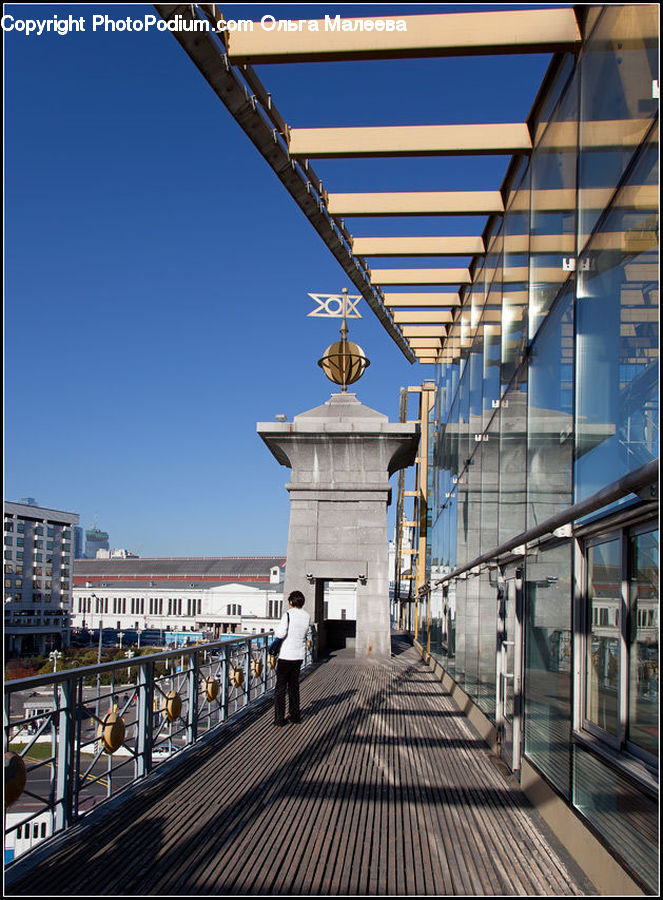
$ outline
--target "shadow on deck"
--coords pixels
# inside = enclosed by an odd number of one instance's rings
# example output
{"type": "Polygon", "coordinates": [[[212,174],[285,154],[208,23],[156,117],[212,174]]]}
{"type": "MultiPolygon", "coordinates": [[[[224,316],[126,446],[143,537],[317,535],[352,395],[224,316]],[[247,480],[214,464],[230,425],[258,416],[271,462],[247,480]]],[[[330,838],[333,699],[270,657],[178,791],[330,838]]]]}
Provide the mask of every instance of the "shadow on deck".
{"type": "Polygon", "coordinates": [[[591,894],[596,892],[551,837],[523,794],[493,764],[486,747],[416,652],[401,638],[395,638],[391,663],[359,664],[344,650],[322,661],[302,678],[302,724],[274,729],[269,701],[224,727],[213,739],[191,749],[177,764],[153,775],[7,871],[5,889],[11,895],[216,895],[221,894],[432,895],[536,895],[591,894]]]}

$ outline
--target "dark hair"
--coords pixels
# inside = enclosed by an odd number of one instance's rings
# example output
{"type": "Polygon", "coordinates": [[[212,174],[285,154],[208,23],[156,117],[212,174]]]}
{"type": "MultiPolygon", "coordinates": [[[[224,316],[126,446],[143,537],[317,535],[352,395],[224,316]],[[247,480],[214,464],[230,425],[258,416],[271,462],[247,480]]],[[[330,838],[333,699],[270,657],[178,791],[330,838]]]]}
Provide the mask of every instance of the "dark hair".
{"type": "Polygon", "coordinates": [[[295,590],[291,592],[288,598],[288,602],[292,605],[298,608],[302,608],[304,606],[305,600],[304,594],[300,591],[295,590]]]}

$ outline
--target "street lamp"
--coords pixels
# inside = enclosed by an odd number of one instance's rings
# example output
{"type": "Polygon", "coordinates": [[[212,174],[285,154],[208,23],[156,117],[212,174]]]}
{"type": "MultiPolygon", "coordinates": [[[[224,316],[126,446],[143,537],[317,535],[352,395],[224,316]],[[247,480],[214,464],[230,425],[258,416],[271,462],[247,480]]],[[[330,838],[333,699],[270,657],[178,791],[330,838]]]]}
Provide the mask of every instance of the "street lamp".
{"type": "Polygon", "coordinates": [[[53,663],[53,672],[57,672],[57,664],[58,660],[62,657],[63,653],[57,650],[54,650],[49,653],[49,658],[53,663]]]}
{"type": "MultiPolygon", "coordinates": [[[[103,623],[101,613],[99,617],[99,636],[98,643],[97,666],[101,664],[102,645],[103,623]]],[[[100,672],[97,670],[96,689],[96,713],[97,719],[99,718],[100,708],[100,672]]],[[[91,593],[90,597],[98,601],[100,612],[101,612],[101,602],[96,594],[91,593]]]]}
{"type": "Polygon", "coordinates": [[[119,644],[119,648],[122,649],[122,642],[124,635],[125,634],[121,631],[118,632],[119,644]]]}

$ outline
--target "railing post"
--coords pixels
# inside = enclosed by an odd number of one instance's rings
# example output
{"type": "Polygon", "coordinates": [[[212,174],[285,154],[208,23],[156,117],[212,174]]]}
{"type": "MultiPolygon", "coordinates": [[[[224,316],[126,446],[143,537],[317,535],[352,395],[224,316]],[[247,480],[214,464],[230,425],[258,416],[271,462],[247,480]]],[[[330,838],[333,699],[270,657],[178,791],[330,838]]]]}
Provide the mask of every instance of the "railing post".
{"type": "Polygon", "coordinates": [[[227,644],[223,647],[222,674],[222,721],[226,721],[228,717],[229,685],[229,648],[227,644]]]}
{"type": "Polygon", "coordinates": [[[154,665],[150,660],[138,663],[137,680],[137,723],[136,764],[135,773],[137,778],[144,776],[152,769],[153,702],[154,692],[154,665]]]}
{"type": "Polygon", "coordinates": [[[251,638],[247,638],[246,642],[246,646],[244,670],[245,696],[244,706],[248,706],[250,702],[250,680],[251,672],[250,668],[251,664],[251,638]]]}
{"type": "Polygon", "coordinates": [[[194,650],[190,656],[190,664],[188,674],[188,712],[187,735],[187,743],[191,744],[195,742],[197,738],[198,708],[198,690],[197,690],[199,675],[198,651],[194,650]]]}
{"type": "Polygon", "coordinates": [[[55,830],[59,831],[69,827],[73,820],[73,807],[74,745],[76,730],[74,678],[69,678],[61,684],[58,694],[59,700],[58,708],[57,735],[56,779],[54,804],[55,814],[55,830]]]}

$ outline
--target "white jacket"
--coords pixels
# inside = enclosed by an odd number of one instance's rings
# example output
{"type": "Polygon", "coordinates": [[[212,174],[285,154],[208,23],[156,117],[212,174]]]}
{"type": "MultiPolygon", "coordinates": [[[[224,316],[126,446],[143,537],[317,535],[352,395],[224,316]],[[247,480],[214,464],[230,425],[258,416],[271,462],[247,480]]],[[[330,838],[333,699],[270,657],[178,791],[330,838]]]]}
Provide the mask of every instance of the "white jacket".
{"type": "Polygon", "coordinates": [[[284,638],[279,654],[279,658],[285,660],[304,660],[306,653],[306,645],[310,624],[310,615],[302,608],[290,607],[283,615],[274,632],[275,637],[284,638]]]}

